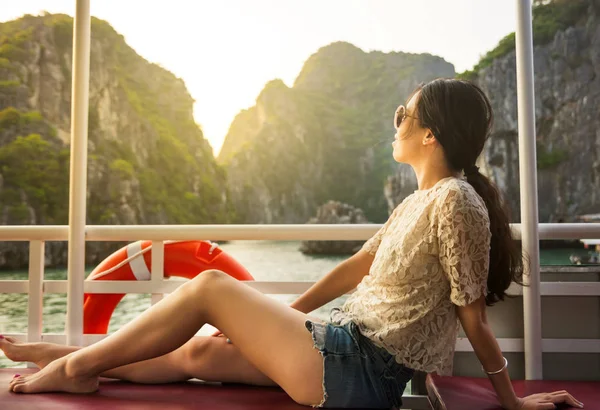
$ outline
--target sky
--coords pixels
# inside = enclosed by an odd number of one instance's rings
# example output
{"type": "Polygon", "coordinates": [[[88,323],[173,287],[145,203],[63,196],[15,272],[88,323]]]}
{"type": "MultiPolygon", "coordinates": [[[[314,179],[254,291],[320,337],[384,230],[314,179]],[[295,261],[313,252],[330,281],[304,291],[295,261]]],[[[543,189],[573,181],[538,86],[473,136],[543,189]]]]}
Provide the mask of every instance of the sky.
{"type": "MultiPolygon", "coordinates": [[[[500,39],[516,29],[516,1],[500,0],[193,0],[146,1],[134,0],[91,0],[91,14],[109,22],[142,57],[167,69],[184,80],[190,93],[195,100],[194,116],[217,155],[233,118],[242,110],[252,106],[266,82],[277,78],[292,86],[306,59],[320,48],[336,41],[347,41],[366,51],[377,50],[385,52],[398,51],[417,53],[425,52],[440,56],[454,65],[457,73],[472,68],[483,54],[495,47],[500,39]]],[[[38,14],[43,11],[75,15],[75,0],[1,0],[0,21],[12,20],[24,14],[38,14]]]]}

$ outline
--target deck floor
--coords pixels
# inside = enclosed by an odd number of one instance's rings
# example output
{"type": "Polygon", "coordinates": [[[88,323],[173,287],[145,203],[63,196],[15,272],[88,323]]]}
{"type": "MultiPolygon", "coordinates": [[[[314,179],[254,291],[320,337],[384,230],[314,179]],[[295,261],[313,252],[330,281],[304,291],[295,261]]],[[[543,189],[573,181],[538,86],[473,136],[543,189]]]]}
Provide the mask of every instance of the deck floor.
{"type": "MultiPolygon", "coordinates": [[[[455,376],[451,377],[428,376],[427,382],[430,399],[433,404],[435,410],[502,410],[498,403],[495,393],[490,382],[487,378],[475,378],[455,376]]],[[[600,381],[557,381],[539,380],[533,381],[515,380],[513,386],[516,394],[522,397],[536,393],[566,390],[579,400],[584,403],[584,410],[600,410],[600,381]]],[[[560,405],[561,409],[574,409],[576,408],[560,405]]]]}
{"type": "Polygon", "coordinates": [[[140,385],[110,380],[103,381],[98,392],[93,394],[79,395],[59,393],[37,394],[28,395],[11,393],[7,387],[14,374],[29,374],[35,372],[34,369],[0,369],[0,409],[21,410],[37,409],[44,410],[90,410],[123,409],[127,410],[166,409],[184,410],[188,409],[203,410],[248,410],[267,409],[290,410],[305,410],[309,407],[299,405],[292,401],[284,391],[278,388],[268,388],[237,385],[223,385],[192,382],[162,385],[140,385]]]}

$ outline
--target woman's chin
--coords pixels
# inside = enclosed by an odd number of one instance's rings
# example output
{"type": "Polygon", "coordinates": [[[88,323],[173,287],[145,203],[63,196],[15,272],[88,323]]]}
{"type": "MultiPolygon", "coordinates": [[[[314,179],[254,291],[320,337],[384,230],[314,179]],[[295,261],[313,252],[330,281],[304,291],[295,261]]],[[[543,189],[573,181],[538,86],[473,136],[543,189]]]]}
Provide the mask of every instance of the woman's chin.
{"type": "Polygon", "coordinates": [[[392,155],[394,160],[399,163],[407,163],[408,158],[407,157],[406,152],[404,152],[401,148],[397,146],[398,141],[396,141],[392,144],[393,148],[393,152],[392,155]]]}
{"type": "Polygon", "coordinates": [[[396,149],[394,149],[393,154],[392,153],[393,158],[396,162],[400,163],[404,162],[401,153],[396,149]]]}

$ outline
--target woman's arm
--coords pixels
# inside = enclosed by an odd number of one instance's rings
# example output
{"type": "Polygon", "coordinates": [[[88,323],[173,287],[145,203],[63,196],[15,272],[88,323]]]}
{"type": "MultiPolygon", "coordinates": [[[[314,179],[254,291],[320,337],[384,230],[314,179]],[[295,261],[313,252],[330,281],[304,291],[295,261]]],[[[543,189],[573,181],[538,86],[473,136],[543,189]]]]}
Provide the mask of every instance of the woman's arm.
{"type": "Polygon", "coordinates": [[[400,205],[392,213],[384,225],[363,245],[361,249],[351,257],[337,266],[325,276],[318,281],[295,301],[290,306],[304,313],[308,313],[355,288],[361,281],[368,274],[378,248],[384,235],[400,211],[400,205]]]}
{"type": "MultiPolygon", "coordinates": [[[[485,297],[481,298],[466,306],[457,306],[457,313],[463,328],[476,354],[484,369],[489,372],[496,371],[504,366],[504,361],[502,353],[494,336],[488,324],[485,309],[485,297]]],[[[519,401],[514,391],[508,375],[507,369],[495,375],[489,376],[501,404],[505,409],[519,409],[519,401]]]]}
{"type": "Polygon", "coordinates": [[[362,249],[351,257],[338,265],[330,272],[322,278],[297,299],[290,306],[304,313],[308,313],[320,307],[355,288],[367,274],[375,257],[362,249]]]}
{"type": "MultiPolygon", "coordinates": [[[[463,328],[478,358],[487,372],[494,372],[503,368],[505,362],[497,342],[487,322],[485,307],[485,298],[482,297],[467,306],[457,306],[457,313],[463,328]]],[[[488,376],[496,392],[501,405],[506,409],[555,409],[554,404],[564,402],[572,406],[583,408],[582,404],[566,392],[543,393],[521,398],[517,397],[514,391],[508,373],[508,369],[504,370],[496,374],[488,376]]]]}

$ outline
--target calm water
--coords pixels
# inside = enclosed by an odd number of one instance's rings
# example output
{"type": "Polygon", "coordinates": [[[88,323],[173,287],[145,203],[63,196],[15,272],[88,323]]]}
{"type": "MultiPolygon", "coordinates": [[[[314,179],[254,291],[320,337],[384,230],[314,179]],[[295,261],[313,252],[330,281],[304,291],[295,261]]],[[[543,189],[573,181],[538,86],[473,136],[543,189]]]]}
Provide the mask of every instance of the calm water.
{"type": "MultiPolygon", "coordinates": [[[[299,242],[239,241],[222,244],[221,248],[234,257],[249,270],[256,280],[275,281],[315,281],[331,270],[338,263],[346,258],[342,256],[307,256],[298,251],[299,242]]],[[[0,333],[27,333],[27,294],[0,294],[0,333]]],[[[43,313],[43,332],[52,333],[64,333],[66,313],[66,294],[50,294],[44,296],[43,313]]],[[[114,331],[137,316],[150,306],[150,295],[137,294],[139,295],[126,295],[113,314],[109,329],[109,333],[114,331]]],[[[569,264],[568,258],[573,250],[551,250],[542,252],[542,264],[553,265],[569,264]]],[[[331,307],[340,305],[346,299],[343,297],[313,312],[314,316],[326,318],[331,307]]],[[[0,272],[0,279],[27,280],[27,271],[19,272],[0,272]]],[[[66,270],[46,270],[45,279],[66,279],[66,270]]],[[[273,297],[289,305],[298,295],[273,295],[273,297]]],[[[18,365],[9,361],[0,352],[0,367],[18,367],[18,365]]],[[[198,333],[203,334],[210,332],[210,328],[206,327],[198,333]]]]}

